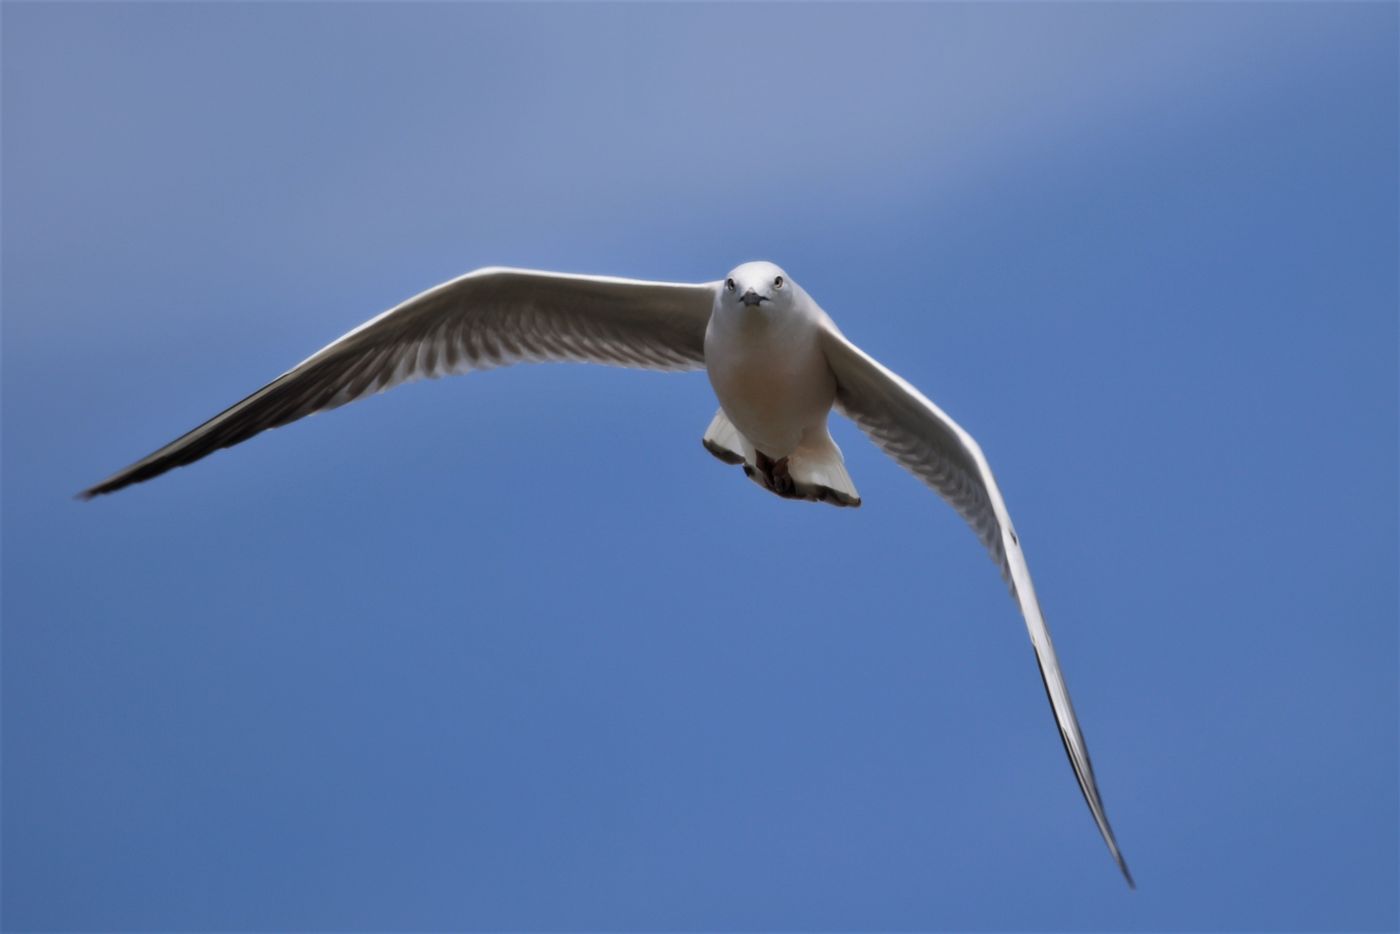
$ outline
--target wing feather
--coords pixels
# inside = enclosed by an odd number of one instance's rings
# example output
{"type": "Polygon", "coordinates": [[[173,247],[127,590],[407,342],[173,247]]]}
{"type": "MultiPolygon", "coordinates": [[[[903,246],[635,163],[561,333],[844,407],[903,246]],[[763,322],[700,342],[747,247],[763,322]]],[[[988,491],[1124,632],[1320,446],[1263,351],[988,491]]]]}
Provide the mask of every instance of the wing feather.
{"type": "Polygon", "coordinates": [[[1023,613],[1047,695],[1072,769],[1100,832],[1129,886],[1136,886],[1119,849],[1104,808],[1087,749],[1019,541],[988,463],[976,440],[916,389],[851,343],[830,324],[824,332],[824,350],[838,382],[837,406],[863,429],[891,457],[941,495],[973,529],[998,565],[1023,613]]]}
{"type": "Polygon", "coordinates": [[[664,370],[690,370],[704,367],[703,341],[717,285],[665,283],[489,267],[469,273],[420,294],[357,327],[252,394],[176,440],[80,494],[84,498],[111,492],[189,463],[262,432],[416,379],[454,374],[522,362],[586,362],[664,370]]]}

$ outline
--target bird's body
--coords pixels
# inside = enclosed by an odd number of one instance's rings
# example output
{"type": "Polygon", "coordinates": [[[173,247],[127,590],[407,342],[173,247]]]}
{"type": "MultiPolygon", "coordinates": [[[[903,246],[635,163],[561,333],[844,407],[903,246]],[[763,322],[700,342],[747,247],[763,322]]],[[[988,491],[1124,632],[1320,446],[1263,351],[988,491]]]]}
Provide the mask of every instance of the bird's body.
{"type": "MultiPolygon", "coordinates": [[[[760,452],[775,460],[790,456],[807,436],[826,433],[827,418],[836,398],[836,381],[821,345],[821,331],[828,318],[808,296],[797,295],[795,284],[786,286],[795,300],[771,305],[754,314],[751,307],[718,299],[705,336],[706,372],[721,406],[733,424],[760,452]]],[[[736,290],[767,286],[781,274],[773,267],[756,270],[752,283],[736,281],[736,290]]]]}
{"type": "Polygon", "coordinates": [[[665,370],[706,369],[721,407],[703,436],[704,447],[724,462],[740,465],[758,485],[782,497],[856,507],[861,501],[826,426],[833,408],[855,421],[879,447],[941,495],[967,521],[999,566],[1022,612],[1066,753],[1098,828],[1129,885],[1133,883],[1108,823],[1086,747],[1015,530],[985,456],[971,436],[924,396],[847,340],[815,301],[771,263],[746,263],[718,283],[670,283],[495,268],[478,270],[426,291],[356,328],[217,416],[80,495],[87,499],[146,480],[270,429],[421,377],[438,376],[521,362],[587,362],[665,370]]]}

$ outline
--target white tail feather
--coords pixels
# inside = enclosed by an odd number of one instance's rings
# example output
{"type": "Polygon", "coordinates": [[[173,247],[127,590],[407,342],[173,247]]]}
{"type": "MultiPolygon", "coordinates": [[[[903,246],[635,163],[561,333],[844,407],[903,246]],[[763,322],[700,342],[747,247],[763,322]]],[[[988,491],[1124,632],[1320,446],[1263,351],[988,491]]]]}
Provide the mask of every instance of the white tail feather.
{"type": "Polygon", "coordinates": [[[860,506],[861,499],[845,466],[841,451],[824,428],[817,437],[806,437],[788,459],[788,470],[797,487],[798,494],[805,497],[822,500],[845,506],[860,506]]]}
{"type": "MultiPolygon", "coordinates": [[[[796,487],[795,495],[789,494],[790,498],[827,502],[839,506],[860,506],[861,499],[847,471],[839,448],[824,429],[817,433],[811,433],[787,459],[788,472],[796,487]]],[[[731,464],[743,464],[746,475],[761,487],[769,489],[757,466],[757,453],[754,447],[732,423],[721,408],[717,413],[704,434],[703,444],[716,458],[731,464]]]]}
{"type": "Polygon", "coordinates": [[[723,410],[719,409],[703,436],[702,443],[717,458],[732,464],[744,463],[751,466],[755,463],[755,450],[745,437],[735,428],[723,410]]]}

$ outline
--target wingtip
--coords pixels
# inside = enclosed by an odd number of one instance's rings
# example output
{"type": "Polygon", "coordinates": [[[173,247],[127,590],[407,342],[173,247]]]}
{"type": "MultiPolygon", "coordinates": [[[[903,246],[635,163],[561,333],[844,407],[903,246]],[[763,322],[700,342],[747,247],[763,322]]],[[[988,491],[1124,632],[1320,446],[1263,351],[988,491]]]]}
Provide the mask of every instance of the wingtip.
{"type": "Polygon", "coordinates": [[[112,492],[116,489],[120,488],[120,485],[114,486],[111,480],[108,480],[85,489],[79,492],[75,493],[73,498],[78,501],[86,502],[98,497],[112,492]]]}
{"type": "Polygon", "coordinates": [[[1129,869],[1124,859],[1119,855],[1117,859],[1118,866],[1130,890],[1136,891],[1137,887],[1134,878],[1129,869]]]}

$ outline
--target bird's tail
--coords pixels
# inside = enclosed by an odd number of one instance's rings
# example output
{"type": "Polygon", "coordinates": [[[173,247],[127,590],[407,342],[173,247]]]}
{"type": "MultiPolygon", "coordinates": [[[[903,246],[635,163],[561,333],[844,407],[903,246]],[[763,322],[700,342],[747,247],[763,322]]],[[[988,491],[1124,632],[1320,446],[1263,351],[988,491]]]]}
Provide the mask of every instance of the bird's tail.
{"type": "Polygon", "coordinates": [[[726,463],[743,466],[745,474],[761,487],[784,497],[855,507],[861,505],[861,499],[845,467],[840,449],[824,429],[818,436],[806,438],[788,457],[786,467],[792,481],[793,493],[779,493],[771,487],[758,466],[759,455],[755,448],[720,408],[705,433],[701,442],[711,454],[726,463]]]}

